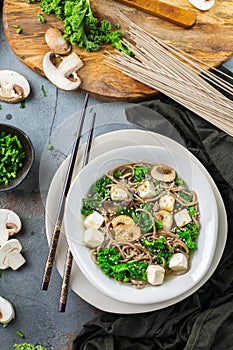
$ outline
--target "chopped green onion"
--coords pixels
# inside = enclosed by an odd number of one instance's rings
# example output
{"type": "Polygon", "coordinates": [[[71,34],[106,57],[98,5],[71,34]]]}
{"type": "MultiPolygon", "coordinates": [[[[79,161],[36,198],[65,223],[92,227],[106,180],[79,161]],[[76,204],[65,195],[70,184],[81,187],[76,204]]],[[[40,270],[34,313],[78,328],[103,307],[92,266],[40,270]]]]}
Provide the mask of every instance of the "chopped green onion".
{"type": "Polygon", "coordinates": [[[16,31],[17,34],[20,34],[22,32],[22,28],[19,27],[16,31]]]}
{"type": "Polygon", "coordinates": [[[20,108],[23,108],[21,109],[25,108],[25,101],[22,101],[20,105],[20,108]]]}
{"type": "Polygon", "coordinates": [[[3,130],[0,134],[0,184],[8,185],[10,179],[17,177],[17,173],[20,168],[22,168],[23,164],[22,160],[26,157],[25,151],[20,141],[16,135],[8,134],[7,135],[3,130]]]}
{"type": "Polygon", "coordinates": [[[43,84],[40,88],[41,92],[42,92],[44,97],[48,96],[47,95],[46,91],[45,90],[43,84]]]}
{"type": "Polygon", "coordinates": [[[48,146],[48,150],[53,150],[53,147],[50,143],[48,146]]]}
{"type": "Polygon", "coordinates": [[[46,23],[46,19],[45,18],[42,14],[38,14],[38,16],[37,17],[39,22],[42,23],[46,23]]]}
{"type": "Polygon", "coordinates": [[[24,338],[25,337],[23,333],[20,331],[15,332],[18,333],[16,334],[22,338],[24,338]]]}

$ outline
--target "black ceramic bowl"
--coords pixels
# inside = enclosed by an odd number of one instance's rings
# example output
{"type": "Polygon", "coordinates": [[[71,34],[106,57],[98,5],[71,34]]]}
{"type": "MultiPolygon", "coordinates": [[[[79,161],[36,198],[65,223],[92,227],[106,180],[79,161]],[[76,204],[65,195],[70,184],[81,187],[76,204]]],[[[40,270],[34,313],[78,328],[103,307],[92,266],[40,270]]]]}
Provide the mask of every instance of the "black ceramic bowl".
{"type": "MultiPolygon", "coordinates": [[[[0,186],[0,192],[11,190],[18,186],[26,177],[28,174],[30,170],[34,160],[34,149],[31,141],[24,131],[20,130],[20,129],[10,125],[6,124],[0,124],[0,133],[4,132],[7,134],[16,135],[20,141],[22,146],[23,146],[26,156],[23,160],[23,166],[18,170],[16,174],[16,178],[13,178],[9,179],[9,183],[6,185],[1,183],[0,186]]],[[[1,163],[1,159],[0,157],[0,161],[1,163]]]]}

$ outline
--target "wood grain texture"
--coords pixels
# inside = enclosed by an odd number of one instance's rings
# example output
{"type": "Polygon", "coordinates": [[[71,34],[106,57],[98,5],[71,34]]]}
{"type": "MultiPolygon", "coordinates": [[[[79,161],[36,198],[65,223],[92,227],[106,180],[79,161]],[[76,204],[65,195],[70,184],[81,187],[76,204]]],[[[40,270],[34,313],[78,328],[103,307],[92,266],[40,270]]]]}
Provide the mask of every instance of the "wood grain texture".
{"type": "MultiPolygon", "coordinates": [[[[126,16],[146,30],[154,34],[203,61],[211,67],[217,67],[231,57],[233,53],[233,0],[216,0],[216,4],[209,11],[203,12],[197,10],[186,0],[173,0],[172,4],[190,9],[196,13],[196,23],[192,28],[188,29],[183,28],[159,18],[155,17],[113,0],[98,0],[90,2],[95,16],[101,19],[108,19],[113,23],[120,23],[116,13],[120,7],[126,16]]],[[[63,30],[63,22],[59,20],[53,15],[45,16],[47,21],[44,25],[38,22],[37,15],[41,12],[39,3],[29,4],[24,0],[4,0],[3,13],[3,19],[5,35],[12,49],[21,61],[38,74],[44,75],[42,65],[43,57],[49,50],[44,38],[46,30],[52,26],[63,30]],[[13,24],[20,26],[23,30],[21,34],[17,34],[13,24]]],[[[155,96],[156,91],[103,64],[104,58],[103,54],[104,50],[113,51],[108,45],[97,52],[86,52],[76,47],[72,49],[79,54],[84,63],[79,73],[82,80],[81,91],[90,93],[92,97],[108,101],[127,101],[144,100],[155,96]]],[[[121,29],[127,37],[127,24],[121,23],[121,29]]]]}

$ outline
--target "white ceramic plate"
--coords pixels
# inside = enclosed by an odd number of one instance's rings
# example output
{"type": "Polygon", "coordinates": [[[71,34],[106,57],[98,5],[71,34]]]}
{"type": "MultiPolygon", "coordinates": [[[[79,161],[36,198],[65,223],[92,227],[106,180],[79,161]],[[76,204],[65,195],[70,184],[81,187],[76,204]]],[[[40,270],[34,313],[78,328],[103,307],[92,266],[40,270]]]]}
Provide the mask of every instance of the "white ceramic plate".
{"type": "MultiPolygon", "coordinates": [[[[191,153],[178,143],[164,136],[155,133],[139,130],[121,130],[99,136],[94,141],[91,157],[92,159],[101,154],[107,150],[115,149],[118,147],[129,146],[141,144],[148,145],[167,146],[172,147],[174,151],[188,152],[187,153],[206,176],[214,192],[217,201],[219,226],[221,229],[217,237],[217,245],[212,263],[208,271],[202,279],[191,289],[182,295],[164,302],[149,304],[131,304],[120,302],[109,297],[102,293],[89,282],[82,273],[75,262],[73,265],[70,284],[71,289],[83,299],[92,305],[102,310],[110,312],[127,314],[147,312],[160,309],[169,306],[182,300],[192,294],[204,284],[208,280],[215,270],[221,258],[225,245],[227,234],[227,221],[226,214],[223,202],[219,192],[214,182],[206,170],[202,165],[191,153]]],[[[69,159],[67,158],[58,169],[51,183],[47,197],[46,208],[46,232],[49,241],[52,232],[58,206],[58,201],[61,193],[69,159]]],[[[65,257],[68,246],[65,235],[61,235],[58,246],[56,258],[56,267],[62,276],[65,257]]],[[[74,173],[77,174],[82,161],[78,162],[74,173]]],[[[84,147],[83,145],[80,150],[80,160],[83,153],[84,147]]]]}
{"type": "Polygon", "coordinates": [[[218,221],[216,200],[211,187],[206,177],[198,166],[187,156],[187,152],[174,152],[172,148],[164,147],[138,145],[116,149],[105,153],[94,159],[76,176],[70,188],[67,198],[64,218],[66,235],[70,249],[77,264],[92,284],[105,294],[119,301],[134,304],[148,304],[170,300],[183,294],[192,288],[201,280],[208,270],[212,261],[214,255],[217,236],[218,221]],[[198,241],[198,249],[194,252],[190,270],[185,274],[168,279],[161,286],[154,286],[147,284],[144,289],[138,290],[131,285],[120,283],[113,279],[106,276],[103,272],[92,260],[90,256],[90,249],[84,245],[83,238],[85,229],[83,225],[83,217],[81,213],[82,203],[82,198],[86,196],[92,184],[99,179],[109,171],[119,165],[131,162],[139,162],[141,161],[156,164],[165,164],[170,166],[175,169],[179,177],[183,179],[189,188],[196,192],[199,204],[201,226],[198,241]]]}

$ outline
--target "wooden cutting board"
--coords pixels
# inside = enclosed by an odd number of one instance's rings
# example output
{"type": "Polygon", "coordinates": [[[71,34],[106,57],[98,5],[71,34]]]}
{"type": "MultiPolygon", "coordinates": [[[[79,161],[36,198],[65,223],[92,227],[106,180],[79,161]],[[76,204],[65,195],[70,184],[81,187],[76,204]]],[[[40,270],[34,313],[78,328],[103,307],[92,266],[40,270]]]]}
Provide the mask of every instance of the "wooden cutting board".
{"type": "MultiPolygon", "coordinates": [[[[212,67],[219,66],[233,55],[233,0],[216,0],[213,8],[206,12],[197,11],[187,0],[173,0],[172,4],[192,10],[196,13],[196,24],[190,29],[185,29],[176,25],[150,15],[112,0],[92,0],[91,5],[95,16],[100,19],[109,19],[112,24],[119,23],[117,12],[120,7],[126,16],[146,30],[155,34],[164,40],[191,54],[212,67]]],[[[59,20],[53,15],[45,15],[47,22],[43,24],[38,22],[37,15],[41,12],[39,3],[30,4],[23,0],[4,0],[3,15],[4,31],[10,46],[19,59],[38,74],[43,75],[42,61],[45,54],[49,49],[44,39],[45,31],[52,26],[63,30],[63,22],[59,20]],[[15,23],[23,29],[22,34],[16,34],[16,29],[12,27],[15,23]]],[[[154,96],[157,92],[146,86],[103,64],[103,50],[113,51],[110,47],[106,46],[97,52],[86,52],[74,46],[74,51],[79,54],[84,63],[84,67],[78,72],[82,80],[81,91],[90,93],[92,97],[108,101],[131,101],[148,99],[154,96]]],[[[126,23],[120,23],[122,31],[126,34],[127,27],[126,23]]]]}

